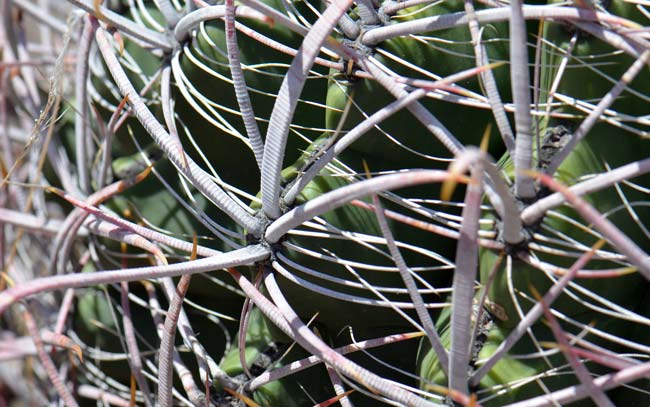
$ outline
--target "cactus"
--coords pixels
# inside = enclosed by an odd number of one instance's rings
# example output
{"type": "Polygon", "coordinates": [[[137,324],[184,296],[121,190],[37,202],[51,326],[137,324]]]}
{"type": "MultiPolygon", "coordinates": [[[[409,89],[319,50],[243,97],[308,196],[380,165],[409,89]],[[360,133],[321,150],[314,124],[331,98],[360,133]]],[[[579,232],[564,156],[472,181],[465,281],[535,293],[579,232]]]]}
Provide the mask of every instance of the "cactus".
{"type": "Polygon", "coordinates": [[[650,174],[647,110],[650,87],[648,24],[643,5],[619,0],[608,2],[444,2],[229,0],[224,1],[44,1],[3,0],[0,82],[3,271],[0,290],[1,343],[14,363],[0,365],[0,401],[7,403],[224,406],[385,405],[415,406],[464,405],[648,405],[650,311],[643,295],[650,279],[648,240],[650,174]]]}

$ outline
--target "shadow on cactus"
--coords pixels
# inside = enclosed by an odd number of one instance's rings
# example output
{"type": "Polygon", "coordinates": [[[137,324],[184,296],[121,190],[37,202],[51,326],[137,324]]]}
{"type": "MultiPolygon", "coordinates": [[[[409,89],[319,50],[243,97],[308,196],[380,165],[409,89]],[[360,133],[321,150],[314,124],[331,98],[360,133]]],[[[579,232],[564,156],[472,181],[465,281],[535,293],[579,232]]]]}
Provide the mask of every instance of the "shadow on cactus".
{"type": "Polygon", "coordinates": [[[224,1],[67,2],[73,16],[63,23],[54,2],[29,3],[16,0],[5,4],[3,64],[12,68],[1,94],[3,193],[2,220],[5,245],[0,303],[4,347],[25,374],[14,375],[11,366],[0,368],[0,396],[7,402],[165,406],[327,406],[452,406],[641,405],[650,403],[649,311],[643,296],[650,278],[648,192],[650,188],[646,108],[650,91],[647,15],[642,5],[623,1],[532,4],[459,1],[224,1]],[[41,72],[27,68],[44,57],[41,72]],[[66,357],[80,348],[84,358],[66,357]]]}

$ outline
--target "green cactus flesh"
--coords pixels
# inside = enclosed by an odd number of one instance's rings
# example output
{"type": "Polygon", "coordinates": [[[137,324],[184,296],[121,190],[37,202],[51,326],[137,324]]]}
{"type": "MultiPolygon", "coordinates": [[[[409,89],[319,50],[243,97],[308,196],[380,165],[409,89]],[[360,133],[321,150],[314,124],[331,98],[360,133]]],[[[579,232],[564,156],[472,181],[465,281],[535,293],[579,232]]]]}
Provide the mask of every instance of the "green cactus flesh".
{"type": "MultiPolygon", "coordinates": [[[[324,291],[371,300],[378,298],[358,281],[386,289],[405,286],[384,243],[375,243],[383,237],[369,197],[327,212],[292,230],[272,247],[272,260],[263,265],[275,273],[281,291],[303,322],[315,318],[311,325],[328,345],[337,346],[360,340],[413,330],[413,326],[390,307],[378,307],[335,298],[289,280],[272,267],[281,268],[324,291]]],[[[126,39],[126,58],[137,61],[138,69],[127,73],[138,90],[167,62],[173,65],[172,99],[181,141],[187,155],[230,185],[259,198],[260,172],[245,130],[233,88],[222,19],[202,23],[168,60],[126,39]]],[[[544,295],[559,277],[525,263],[518,254],[533,254],[539,260],[563,272],[599,239],[571,206],[564,205],[545,215],[538,224],[526,226],[529,239],[520,247],[507,247],[511,270],[504,259],[492,279],[489,275],[504,252],[484,248],[479,249],[479,290],[487,290],[486,314],[476,342],[468,374],[481,367],[535,303],[537,293],[544,295]],[[536,244],[559,250],[552,252],[534,249],[536,244]],[[550,242],[575,242],[572,248],[550,242]]],[[[168,183],[168,189],[153,175],[106,203],[114,212],[187,241],[196,233],[201,244],[225,252],[248,244],[245,230],[184,181],[137,121],[130,117],[115,137],[112,146],[112,173],[116,179],[128,179],[153,163],[155,172],[168,183]],[[195,210],[230,233],[228,239],[218,237],[174,197],[174,190],[195,210]]],[[[323,147],[343,135],[367,117],[396,99],[375,80],[352,77],[355,66],[342,59],[343,71],[320,65],[313,66],[292,118],[280,182],[284,192],[301,177],[323,147]]],[[[284,212],[364,178],[365,167],[376,173],[418,168],[445,169],[454,156],[405,108],[366,133],[313,178],[292,202],[280,201],[284,212]]],[[[542,22],[539,107],[550,100],[549,89],[573,34],[578,39],[556,93],[596,104],[635,60],[619,50],[564,23],[551,19],[542,22]]],[[[488,372],[475,389],[483,406],[500,406],[580,383],[560,351],[540,348],[540,342],[557,342],[542,319],[488,372]]],[[[393,38],[370,48],[336,30],[332,37],[405,78],[431,80],[475,67],[474,47],[467,26],[437,32],[393,38]]],[[[643,297],[649,282],[633,271],[614,278],[577,278],[550,307],[565,317],[640,344],[649,342],[647,326],[599,312],[593,294],[649,319],[650,307],[643,297]]],[[[650,141],[620,126],[599,122],[560,166],[554,178],[568,186],[650,154],[650,141]]],[[[293,58],[238,31],[239,56],[260,132],[265,135],[278,92],[293,58]]],[[[435,288],[448,287],[453,273],[428,251],[453,260],[457,242],[388,218],[388,222],[407,264],[427,284],[435,288]]],[[[312,405],[333,395],[323,364],[262,386],[251,394],[257,404],[270,407],[312,405]]],[[[255,374],[310,355],[297,347],[278,360],[290,340],[253,307],[245,337],[244,358],[255,374]]],[[[387,364],[413,373],[420,378],[407,380],[433,392],[449,383],[426,337],[417,349],[411,344],[382,348],[371,353],[387,364]]],[[[421,104],[466,146],[479,144],[486,127],[494,122],[492,111],[426,96],[421,104]]],[[[636,242],[648,241],[637,223],[650,224],[650,206],[637,204],[635,216],[620,208],[622,201],[617,189],[608,188],[583,198],[636,242]]],[[[78,295],[75,325],[99,343],[108,338],[98,326],[114,328],[111,302],[97,290],[90,289],[78,295]]],[[[209,274],[218,285],[191,284],[187,297],[229,315],[237,315],[243,304],[242,294],[233,291],[231,277],[218,270],[209,274]]],[[[646,115],[650,71],[646,67],[610,108],[625,118],[646,115]]],[[[573,105],[558,103],[535,124],[538,135],[573,132],[586,114],[573,105]]],[[[409,7],[389,16],[382,15],[384,25],[464,11],[464,2],[457,0],[409,7]]],[[[482,37],[490,62],[509,60],[508,22],[483,25],[482,37]]],[[[297,50],[304,37],[276,23],[240,17],[236,20],[256,32],[297,50]]],[[[633,383],[637,390],[622,387],[609,393],[616,405],[647,404],[650,381],[643,379],[633,383]]],[[[236,339],[219,366],[237,382],[246,383],[236,339]]],[[[567,140],[561,135],[533,152],[540,171],[544,171],[567,140]]],[[[514,179],[514,167],[500,140],[493,137],[488,147],[510,184],[514,179]]],[[[117,105],[121,102],[117,88],[105,78],[93,77],[90,83],[107,104],[117,105]]],[[[646,24],[634,3],[614,0],[605,5],[612,14],[646,24]]],[[[436,184],[394,191],[404,201],[438,197],[441,189],[436,184]]],[[[450,309],[431,311],[444,346],[451,346],[450,309]]],[[[290,3],[310,25],[328,2],[290,3]]],[[[502,100],[511,100],[508,65],[493,69],[502,100]]],[[[596,271],[622,267],[624,260],[596,258],[587,267],[596,271]]],[[[492,210],[482,213],[483,227],[498,234],[501,220],[492,210]]],[[[383,195],[379,199],[387,210],[418,218],[408,209],[383,195]]],[[[593,343],[619,353],[630,350],[589,333],[584,336],[593,343]]],[[[647,202],[647,192],[619,185],[630,202],[647,202]]],[[[457,83],[472,92],[483,93],[482,83],[474,77],[457,83]]],[[[372,371],[405,384],[405,378],[383,365],[372,371]]],[[[159,120],[163,116],[154,91],[146,101],[159,120]]],[[[140,250],[128,249],[142,258],[125,261],[130,267],[150,264],[140,250]]],[[[288,2],[265,0],[264,4],[285,14],[288,2]]],[[[407,294],[385,293],[389,301],[411,302],[407,294]]],[[[612,371],[588,362],[584,363],[595,376],[612,371]]],[[[426,294],[425,303],[437,305],[445,301],[438,294],[426,294]]],[[[262,205],[248,195],[241,200],[259,213],[262,205]]],[[[364,396],[354,396],[356,405],[377,405],[364,396]]],[[[187,254],[168,250],[170,262],[179,261],[187,254]]],[[[528,22],[529,39],[538,34],[537,23],[528,22]]],[[[157,22],[163,19],[152,2],[146,2],[157,22]]],[[[369,365],[368,355],[351,355],[352,360],[369,365]]],[[[644,186],[650,185],[650,174],[632,180],[644,186]]],[[[118,245],[106,243],[107,252],[119,257],[118,245]]],[[[539,199],[551,192],[537,184],[539,199]]],[[[461,201],[465,190],[460,188],[452,200],[461,201]]],[[[149,318],[143,310],[135,310],[135,318],[149,318]]],[[[570,334],[581,335],[578,329],[562,325],[570,334]]],[[[455,93],[439,92],[437,96],[452,99],[455,93]]],[[[212,335],[213,328],[205,328],[203,338],[212,335]]],[[[357,19],[356,5],[347,14],[357,19]]],[[[111,112],[99,109],[105,121],[111,112]]],[[[610,244],[602,249],[617,253],[610,244]]],[[[418,321],[413,310],[404,311],[418,321]]]]}

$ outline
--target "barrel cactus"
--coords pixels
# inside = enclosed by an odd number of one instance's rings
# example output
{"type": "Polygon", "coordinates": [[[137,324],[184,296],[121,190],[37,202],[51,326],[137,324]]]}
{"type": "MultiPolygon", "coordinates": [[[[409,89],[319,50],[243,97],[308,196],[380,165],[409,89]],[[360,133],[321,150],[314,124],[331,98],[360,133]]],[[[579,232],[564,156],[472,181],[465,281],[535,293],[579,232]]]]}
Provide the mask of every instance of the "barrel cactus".
{"type": "Polygon", "coordinates": [[[0,400],[6,404],[248,406],[446,406],[647,405],[650,401],[650,309],[644,295],[650,285],[649,231],[650,151],[647,108],[650,91],[648,13],[643,2],[612,0],[608,2],[379,1],[193,0],[39,1],[3,0],[0,81],[2,239],[0,400]]]}

